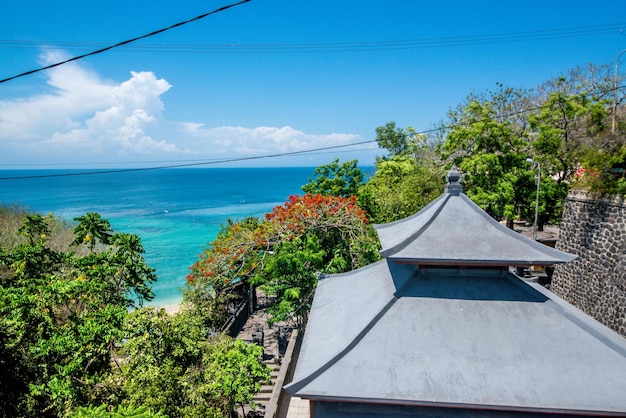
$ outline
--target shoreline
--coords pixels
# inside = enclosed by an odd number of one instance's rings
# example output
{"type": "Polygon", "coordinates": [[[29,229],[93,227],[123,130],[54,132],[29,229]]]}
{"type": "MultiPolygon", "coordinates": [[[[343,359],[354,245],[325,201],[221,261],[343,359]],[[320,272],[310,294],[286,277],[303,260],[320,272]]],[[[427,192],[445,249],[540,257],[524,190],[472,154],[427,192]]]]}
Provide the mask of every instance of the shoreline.
{"type": "Polygon", "coordinates": [[[168,314],[172,315],[177,313],[180,312],[181,308],[181,304],[170,304],[172,305],[167,305],[155,307],[157,309],[164,309],[168,314]]]}

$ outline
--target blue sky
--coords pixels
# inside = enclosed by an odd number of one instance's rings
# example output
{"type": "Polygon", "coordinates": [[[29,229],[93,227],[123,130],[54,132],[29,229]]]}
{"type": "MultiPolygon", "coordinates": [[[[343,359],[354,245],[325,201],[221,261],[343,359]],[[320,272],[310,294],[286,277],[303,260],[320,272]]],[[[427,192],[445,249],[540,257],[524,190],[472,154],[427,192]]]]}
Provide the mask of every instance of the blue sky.
{"type": "MultiPolygon", "coordinates": [[[[495,88],[497,83],[528,89],[586,63],[612,64],[626,43],[626,5],[624,1],[427,2],[391,0],[380,2],[349,0],[341,1],[253,0],[242,5],[121,48],[0,84],[0,168],[139,167],[256,157],[372,141],[377,127],[391,121],[423,131],[439,122],[470,93],[495,88]]],[[[229,1],[123,1],[91,2],[5,1],[0,19],[0,80],[8,77],[157,30],[226,5],[229,1]]],[[[243,161],[237,165],[276,166],[315,166],[330,162],[335,157],[345,160],[357,158],[364,165],[371,164],[378,151],[375,142],[363,145],[294,156],[243,161]]],[[[626,53],[620,62],[626,72],[626,53]]]]}

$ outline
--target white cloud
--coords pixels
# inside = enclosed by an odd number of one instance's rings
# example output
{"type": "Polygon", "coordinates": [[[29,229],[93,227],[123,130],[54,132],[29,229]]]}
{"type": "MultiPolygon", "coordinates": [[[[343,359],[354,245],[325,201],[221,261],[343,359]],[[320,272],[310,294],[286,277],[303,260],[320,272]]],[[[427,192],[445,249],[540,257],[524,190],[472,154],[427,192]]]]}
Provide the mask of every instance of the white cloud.
{"type": "MultiPolygon", "coordinates": [[[[164,139],[152,137],[150,130],[158,128],[164,106],[160,96],[172,87],[164,80],[156,78],[152,72],[131,72],[131,78],[119,84],[101,79],[98,75],[88,71],[76,63],[69,63],[46,71],[51,92],[40,94],[32,97],[0,101],[0,144],[5,151],[4,155],[18,155],[20,150],[25,156],[42,155],[51,158],[56,155],[59,161],[70,161],[78,153],[88,156],[105,156],[113,160],[116,155],[152,155],[160,153],[183,153],[191,151],[181,149],[164,139]]],[[[65,57],[53,52],[43,56],[43,64],[57,62],[65,57]]]]}
{"type": "Polygon", "coordinates": [[[221,154],[232,152],[246,156],[294,152],[347,144],[359,139],[358,135],[350,134],[334,133],[322,135],[308,134],[288,126],[280,127],[262,127],[250,128],[229,126],[212,128],[206,128],[201,124],[188,123],[182,125],[187,136],[198,139],[197,146],[206,149],[212,149],[221,154]]]}
{"type": "MultiPolygon", "coordinates": [[[[120,83],[102,79],[99,75],[87,70],[76,61],[46,71],[48,91],[34,96],[0,101],[0,164],[19,163],[84,163],[103,161],[118,161],[149,160],[156,156],[163,160],[175,160],[184,155],[194,155],[195,159],[231,158],[285,153],[345,144],[358,140],[358,135],[334,133],[325,135],[308,134],[288,126],[280,127],[206,127],[203,123],[169,121],[163,116],[164,106],[162,95],[172,87],[166,80],[157,78],[153,72],[130,72],[130,78],[120,83]]],[[[67,57],[49,52],[41,58],[45,64],[59,61],[67,57]]]]}

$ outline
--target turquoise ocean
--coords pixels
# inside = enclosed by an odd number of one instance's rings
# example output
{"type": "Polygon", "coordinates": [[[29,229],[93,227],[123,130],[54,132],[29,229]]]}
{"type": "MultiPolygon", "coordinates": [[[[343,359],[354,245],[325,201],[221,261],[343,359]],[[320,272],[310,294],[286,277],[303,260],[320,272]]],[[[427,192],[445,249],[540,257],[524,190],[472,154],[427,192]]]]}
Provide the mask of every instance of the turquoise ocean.
{"type": "Polygon", "coordinates": [[[207,244],[214,240],[221,227],[229,218],[235,220],[250,216],[261,217],[276,206],[284,203],[290,195],[303,194],[301,187],[314,175],[314,168],[296,167],[292,168],[197,168],[126,171],[92,174],[94,170],[0,170],[0,201],[3,205],[16,203],[43,214],[51,213],[69,221],[88,212],[96,212],[110,221],[114,231],[136,234],[141,238],[145,251],[144,257],[150,266],[156,269],[158,280],[152,287],[156,298],[148,305],[161,306],[180,303],[189,266],[193,264],[207,244]]]}

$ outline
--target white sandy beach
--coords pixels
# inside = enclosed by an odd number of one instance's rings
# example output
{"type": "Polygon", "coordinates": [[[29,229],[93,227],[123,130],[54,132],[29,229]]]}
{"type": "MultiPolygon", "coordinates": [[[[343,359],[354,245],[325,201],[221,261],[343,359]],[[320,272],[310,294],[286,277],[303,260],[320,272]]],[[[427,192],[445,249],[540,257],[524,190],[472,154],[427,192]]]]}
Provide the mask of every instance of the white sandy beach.
{"type": "Polygon", "coordinates": [[[181,305],[179,304],[174,304],[170,305],[162,306],[159,308],[163,308],[169,314],[174,314],[179,312],[181,308],[181,305]]]}

